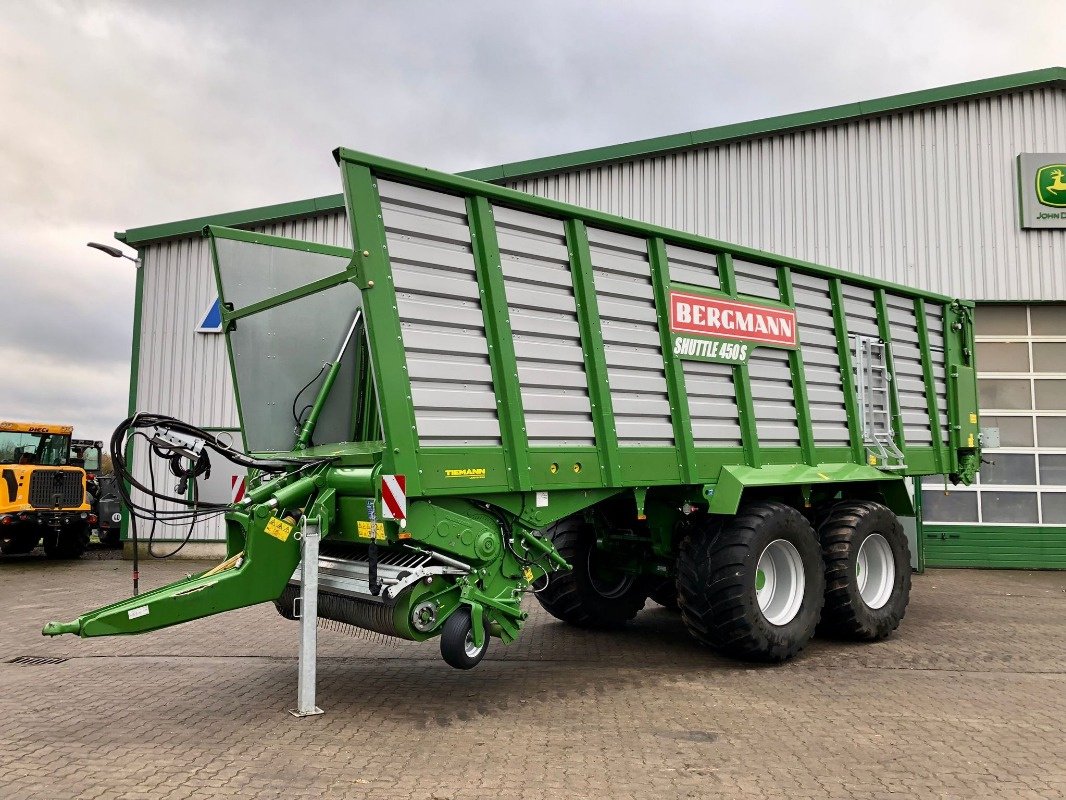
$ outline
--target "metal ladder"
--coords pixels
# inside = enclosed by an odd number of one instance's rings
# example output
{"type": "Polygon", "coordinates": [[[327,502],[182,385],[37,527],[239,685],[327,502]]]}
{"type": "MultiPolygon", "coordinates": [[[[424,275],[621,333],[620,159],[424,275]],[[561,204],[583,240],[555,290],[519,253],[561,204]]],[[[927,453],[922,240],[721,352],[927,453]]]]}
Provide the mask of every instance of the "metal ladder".
{"type": "Polygon", "coordinates": [[[906,468],[904,455],[897,446],[892,421],[892,400],[893,390],[892,375],[887,366],[888,345],[879,338],[854,334],[852,338],[854,363],[856,378],[856,392],[861,411],[862,436],[869,463],[884,470],[901,470],[906,468]]]}

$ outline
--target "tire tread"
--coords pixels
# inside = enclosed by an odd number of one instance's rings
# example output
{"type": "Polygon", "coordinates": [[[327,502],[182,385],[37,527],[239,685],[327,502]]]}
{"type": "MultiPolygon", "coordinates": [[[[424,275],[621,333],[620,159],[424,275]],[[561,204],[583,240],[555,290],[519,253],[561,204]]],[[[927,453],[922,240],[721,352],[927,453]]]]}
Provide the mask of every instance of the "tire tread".
{"type": "MultiPolygon", "coordinates": [[[[898,613],[870,615],[861,613],[850,592],[853,543],[861,528],[875,516],[889,515],[894,523],[894,530],[889,539],[891,546],[893,537],[906,545],[897,517],[884,505],[871,501],[845,501],[835,505],[823,521],[819,534],[821,540],[826,579],[826,596],[821,629],[833,635],[864,641],[878,641],[891,635],[899,626],[906,612],[906,601],[898,613]]],[[[906,598],[909,594],[911,579],[908,559],[902,575],[902,595],[906,598]]]]}
{"type": "Polygon", "coordinates": [[[590,591],[577,576],[577,570],[585,568],[590,540],[594,535],[590,526],[580,517],[574,516],[560,521],[547,529],[546,534],[560,555],[573,565],[573,570],[552,573],[545,587],[536,593],[537,600],[548,613],[566,623],[582,628],[617,628],[632,620],[645,606],[647,594],[638,582],[627,592],[616,598],[593,597],[590,591]]]}
{"type": "MultiPolygon", "coordinates": [[[[753,551],[753,542],[758,541],[761,530],[777,518],[792,518],[793,523],[802,518],[796,510],[774,500],[747,505],[731,520],[716,530],[703,530],[687,537],[681,543],[677,575],[678,596],[683,621],[692,636],[702,644],[729,655],[746,659],[776,662],[793,657],[807,645],[814,626],[805,634],[767,645],[766,640],[753,620],[749,609],[746,571],[753,570],[759,554],[753,551]]],[[[817,601],[820,607],[822,594],[819,590],[817,601]]],[[[808,576],[808,581],[820,577],[820,570],[817,576],[808,576]]]]}

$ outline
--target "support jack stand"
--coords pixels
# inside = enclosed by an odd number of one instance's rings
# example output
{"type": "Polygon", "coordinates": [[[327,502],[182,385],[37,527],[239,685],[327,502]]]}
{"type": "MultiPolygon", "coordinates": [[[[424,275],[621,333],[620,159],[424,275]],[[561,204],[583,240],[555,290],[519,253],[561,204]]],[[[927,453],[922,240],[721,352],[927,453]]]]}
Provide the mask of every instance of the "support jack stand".
{"type": "Polygon", "coordinates": [[[320,533],[318,520],[311,521],[304,517],[302,528],[302,544],[300,614],[300,640],[298,662],[298,704],[296,709],[290,709],[290,713],[297,717],[315,716],[325,713],[316,704],[317,630],[318,573],[320,533]]]}

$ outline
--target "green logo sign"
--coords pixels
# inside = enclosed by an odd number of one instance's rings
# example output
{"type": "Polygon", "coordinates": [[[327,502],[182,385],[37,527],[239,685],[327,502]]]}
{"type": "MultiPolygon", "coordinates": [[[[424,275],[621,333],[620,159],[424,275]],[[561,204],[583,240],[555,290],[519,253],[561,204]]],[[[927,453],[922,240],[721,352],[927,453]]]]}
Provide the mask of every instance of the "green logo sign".
{"type": "Polygon", "coordinates": [[[1040,167],[1036,173],[1036,192],[1038,200],[1042,205],[1059,208],[1066,207],[1066,164],[1054,164],[1040,167]]]}

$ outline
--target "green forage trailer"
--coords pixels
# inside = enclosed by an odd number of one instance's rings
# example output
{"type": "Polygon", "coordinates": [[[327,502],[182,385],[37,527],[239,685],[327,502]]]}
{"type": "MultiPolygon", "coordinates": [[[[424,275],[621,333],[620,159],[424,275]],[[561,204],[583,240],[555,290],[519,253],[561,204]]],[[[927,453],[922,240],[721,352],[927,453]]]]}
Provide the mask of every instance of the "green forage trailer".
{"type": "Polygon", "coordinates": [[[939,473],[969,484],[980,463],[971,304],[342,149],[337,151],[353,238],[352,250],[217,227],[208,227],[242,428],[243,452],[217,436],[169,417],[139,413],[122,424],[111,447],[121,467],[126,441],[140,435],[192,486],[211,458],[227,458],[250,468],[247,496],[235,505],[206,507],[185,495],[189,514],[225,514],[229,557],[215,569],[44,629],[87,636],[139,633],[268,600],[292,618],[300,591],[300,538],[310,525],[320,532],[318,615],[413,641],[439,637],[443,659],[460,669],[477,665],[493,637],[509,644],[528,617],[521,600],[530,591],[551,615],[577,626],[618,627],[635,617],[649,598],[676,609],[696,640],[736,657],[777,662],[805,646],[817,626],[860,641],[884,638],[896,628],[907,608],[911,559],[898,517],[914,514],[905,478],[939,473]]]}

